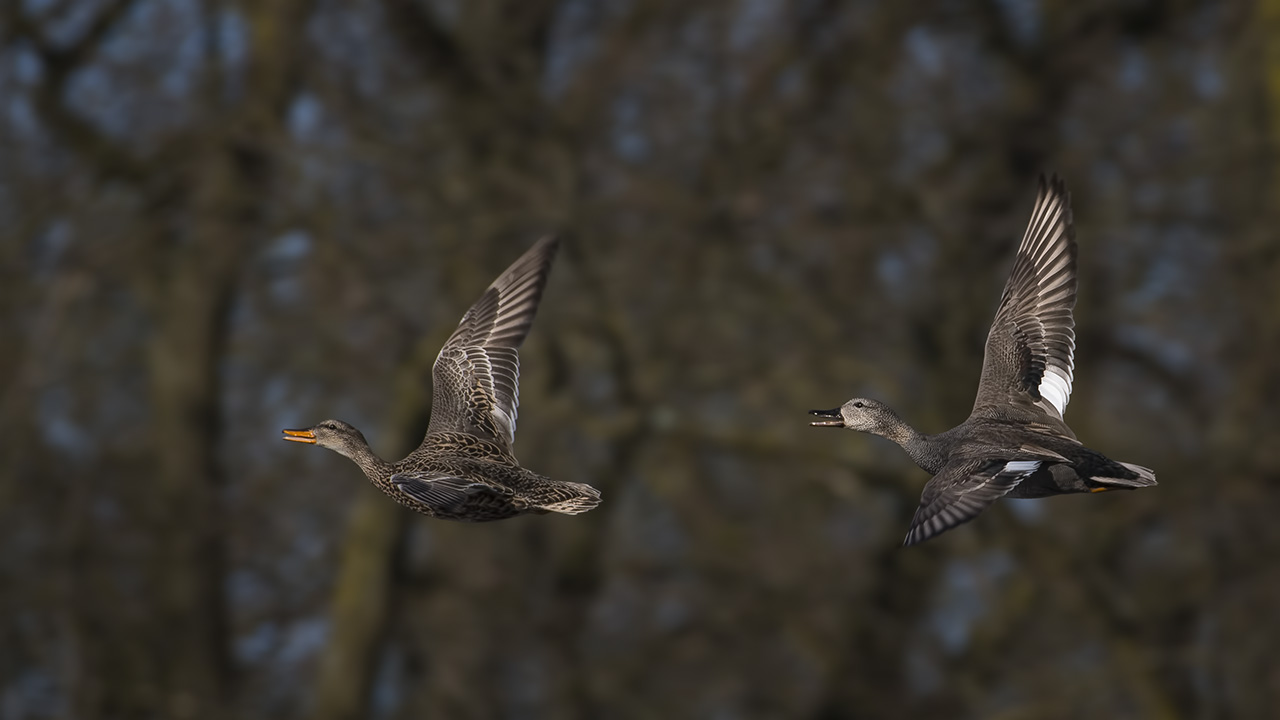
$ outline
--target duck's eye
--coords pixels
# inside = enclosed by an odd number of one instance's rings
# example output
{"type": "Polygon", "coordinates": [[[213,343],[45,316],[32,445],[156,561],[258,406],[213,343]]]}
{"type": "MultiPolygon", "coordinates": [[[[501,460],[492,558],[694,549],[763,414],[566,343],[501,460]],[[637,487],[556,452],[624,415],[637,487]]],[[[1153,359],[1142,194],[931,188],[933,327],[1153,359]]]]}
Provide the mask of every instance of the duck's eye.
{"type": "Polygon", "coordinates": [[[860,402],[855,402],[854,405],[855,408],[862,408],[864,407],[864,403],[860,402]]]}

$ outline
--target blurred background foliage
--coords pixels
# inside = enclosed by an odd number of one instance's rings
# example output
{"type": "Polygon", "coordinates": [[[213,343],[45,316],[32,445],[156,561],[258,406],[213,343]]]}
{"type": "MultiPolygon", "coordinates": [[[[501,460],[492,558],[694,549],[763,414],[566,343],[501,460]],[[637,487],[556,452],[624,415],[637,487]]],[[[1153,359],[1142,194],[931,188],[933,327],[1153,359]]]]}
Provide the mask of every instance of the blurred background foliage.
{"type": "Polygon", "coordinates": [[[937,3],[750,0],[3,0],[0,22],[0,710],[3,718],[886,718],[1262,718],[1280,703],[1280,522],[1280,241],[1280,1],[951,0],[937,3]],[[1076,390],[1067,416],[1084,443],[1159,472],[1155,491],[1000,503],[975,522],[912,551],[898,549],[926,476],[883,440],[808,428],[805,411],[864,394],[887,400],[926,432],[961,422],[971,405],[987,326],[1031,206],[1037,173],[1059,171],[1073,190],[1081,256],[1076,390]],[[518,457],[535,471],[601,487],[606,502],[591,514],[469,525],[430,521],[399,509],[338,456],[278,442],[279,430],[337,417],[360,425],[383,456],[399,457],[422,437],[434,352],[485,285],[544,231],[569,236],[525,351],[518,457]]]}

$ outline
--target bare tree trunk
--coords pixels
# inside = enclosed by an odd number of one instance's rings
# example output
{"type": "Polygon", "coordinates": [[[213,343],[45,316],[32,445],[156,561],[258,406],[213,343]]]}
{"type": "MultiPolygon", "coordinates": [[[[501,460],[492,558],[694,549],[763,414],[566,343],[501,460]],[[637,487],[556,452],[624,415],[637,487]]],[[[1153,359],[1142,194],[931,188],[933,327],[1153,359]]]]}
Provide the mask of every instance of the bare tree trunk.
{"type": "Polygon", "coordinates": [[[318,720],[342,720],[365,717],[381,638],[385,635],[393,594],[393,579],[397,549],[404,541],[407,512],[371,486],[360,494],[345,534],[338,577],[335,584],[330,612],[331,635],[320,659],[319,680],[316,686],[312,716],[318,720]]]}
{"type": "Polygon", "coordinates": [[[195,192],[191,238],[175,238],[174,248],[158,280],[156,329],[148,348],[154,428],[155,500],[151,507],[157,533],[154,586],[157,595],[159,636],[168,647],[162,665],[165,676],[163,708],[172,717],[200,717],[217,715],[228,690],[230,674],[227,611],[222,582],[226,566],[222,493],[224,481],[217,454],[223,423],[219,408],[219,364],[225,355],[230,300],[247,237],[260,230],[253,207],[262,179],[249,164],[239,163],[225,151],[215,151],[199,167],[200,185],[195,192]]]}
{"type": "Polygon", "coordinates": [[[164,316],[150,347],[154,424],[157,548],[155,587],[160,615],[156,620],[170,648],[164,664],[168,676],[166,710],[177,718],[204,715],[195,708],[216,708],[227,687],[228,668],[225,640],[226,612],[221,583],[225,562],[222,534],[221,476],[215,451],[219,430],[217,362],[226,337],[227,305],[237,243],[218,248],[195,247],[190,254],[209,258],[207,264],[194,258],[181,258],[169,274],[169,291],[163,294],[164,316]]]}
{"type": "MultiPolygon", "coordinates": [[[[396,566],[412,514],[367,484],[355,504],[342,544],[340,565],[332,596],[330,613],[331,637],[320,658],[319,678],[313,699],[313,717],[317,720],[346,720],[366,716],[380,642],[386,632],[393,602],[396,566]]],[[[385,428],[388,435],[399,438],[399,449],[403,455],[420,443],[430,417],[430,371],[440,337],[424,338],[402,367],[396,382],[397,403],[385,428]]]]}
{"type": "Polygon", "coordinates": [[[195,159],[187,169],[186,213],[171,233],[167,257],[160,264],[151,293],[156,328],[148,347],[153,413],[154,501],[150,506],[156,534],[152,589],[157,595],[156,637],[162,644],[159,659],[161,712],[170,717],[220,717],[229,710],[232,676],[229,615],[223,583],[227,568],[223,474],[218,455],[225,422],[221,412],[220,364],[225,356],[232,298],[250,241],[267,229],[265,201],[271,184],[273,161],[264,148],[281,136],[284,112],[298,63],[293,44],[280,42],[282,34],[296,28],[307,4],[295,2],[255,8],[247,14],[251,39],[250,94],[230,118],[196,146],[195,159]]]}

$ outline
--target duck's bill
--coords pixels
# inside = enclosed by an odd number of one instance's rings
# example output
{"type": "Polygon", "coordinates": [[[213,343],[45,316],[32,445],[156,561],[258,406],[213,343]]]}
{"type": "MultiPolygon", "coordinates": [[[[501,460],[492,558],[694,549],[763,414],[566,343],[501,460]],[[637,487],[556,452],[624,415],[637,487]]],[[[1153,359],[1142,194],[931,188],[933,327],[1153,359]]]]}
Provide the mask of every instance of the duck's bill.
{"type": "Polygon", "coordinates": [[[844,427],[845,425],[839,408],[828,410],[813,410],[809,411],[810,414],[819,417],[834,418],[830,420],[816,421],[811,422],[811,426],[820,427],[844,427]]]}
{"type": "Polygon", "coordinates": [[[294,430],[286,429],[282,431],[284,434],[284,440],[310,444],[316,444],[314,433],[310,430],[294,430]]]}

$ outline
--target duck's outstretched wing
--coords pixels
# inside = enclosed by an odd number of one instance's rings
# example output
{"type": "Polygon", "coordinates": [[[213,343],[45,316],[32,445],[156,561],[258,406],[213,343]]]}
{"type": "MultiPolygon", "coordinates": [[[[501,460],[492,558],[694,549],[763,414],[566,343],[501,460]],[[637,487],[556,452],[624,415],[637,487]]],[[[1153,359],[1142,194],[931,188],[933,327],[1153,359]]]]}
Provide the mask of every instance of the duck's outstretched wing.
{"type": "Polygon", "coordinates": [[[1042,176],[1039,191],[1030,222],[1020,246],[988,336],[982,373],[974,408],[975,412],[985,406],[1013,405],[1038,409],[1061,421],[1072,390],[1075,336],[1072,312],[1076,299],[1076,251],[1069,194],[1063,182],[1056,176],[1047,181],[1042,176]]]}
{"type": "Polygon", "coordinates": [[[519,403],[519,360],[517,350],[529,332],[559,243],[558,238],[551,236],[540,240],[500,276],[468,311],[437,357],[433,370],[433,405],[428,434],[439,432],[465,432],[494,442],[510,452],[514,439],[519,403]]]}
{"type": "Polygon", "coordinates": [[[1037,471],[1044,462],[1039,460],[987,461],[962,460],[946,464],[939,473],[926,484],[910,529],[904,541],[904,547],[920,543],[974,518],[996,500],[1008,493],[1024,479],[1037,471]]]}

